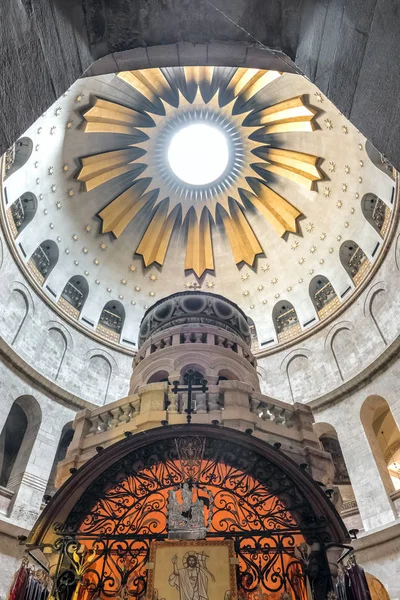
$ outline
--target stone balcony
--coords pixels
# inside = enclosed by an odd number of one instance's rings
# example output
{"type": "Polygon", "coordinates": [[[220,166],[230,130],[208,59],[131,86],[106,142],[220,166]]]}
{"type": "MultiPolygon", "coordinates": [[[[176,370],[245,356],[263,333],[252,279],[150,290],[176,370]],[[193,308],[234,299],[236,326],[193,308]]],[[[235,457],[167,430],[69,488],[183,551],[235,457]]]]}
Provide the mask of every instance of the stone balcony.
{"type": "MultiPolygon", "coordinates": [[[[195,411],[192,415],[192,423],[203,423],[245,431],[268,442],[281,444],[281,450],[298,463],[307,463],[313,478],[329,484],[329,477],[334,475],[330,455],[322,450],[318,439],[312,428],[313,419],[310,408],[299,403],[291,405],[273,399],[254,391],[252,386],[238,381],[227,380],[215,385],[209,385],[207,393],[195,392],[193,396],[195,411]]],[[[59,464],[56,485],[61,485],[70,475],[70,469],[79,467],[97,453],[95,448],[108,446],[121,440],[127,435],[142,432],[155,427],[186,423],[186,394],[181,392],[176,395],[172,393],[169,385],[165,382],[141,386],[137,393],[95,410],[84,410],[78,413],[74,422],[75,435],[69,447],[66,459],[59,464]]]]}

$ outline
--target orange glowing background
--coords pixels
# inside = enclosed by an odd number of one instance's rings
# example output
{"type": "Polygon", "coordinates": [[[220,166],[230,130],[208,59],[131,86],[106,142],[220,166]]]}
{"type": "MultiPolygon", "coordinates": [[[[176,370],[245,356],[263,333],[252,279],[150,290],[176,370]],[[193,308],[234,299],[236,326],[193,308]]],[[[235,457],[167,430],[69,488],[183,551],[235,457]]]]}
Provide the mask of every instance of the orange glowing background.
{"type": "MultiPolygon", "coordinates": [[[[82,521],[78,538],[81,546],[72,561],[80,579],[72,600],[105,600],[109,598],[143,600],[146,590],[147,572],[150,544],[153,539],[168,539],[167,516],[168,495],[171,490],[178,489],[187,474],[183,473],[180,461],[154,464],[151,468],[135,469],[135,474],[123,476],[104,490],[103,497],[97,500],[88,515],[82,521]]],[[[300,562],[293,555],[294,549],[305,541],[294,515],[286,506],[285,498],[277,496],[253,477],[234,467],[214,461],[200,460],[191,475],[198,492],[192,492],[203,499],[209,496],[211,500],[208,507],[205,501],[205,521],[210,524],[208,535],[214,539],[223,539],[227,535],[235,540],[238,563],[238,578],[239,600],[278,600],[285,590],[291,593],[293,600],[306,600],[307,596],[300,562]]]]}

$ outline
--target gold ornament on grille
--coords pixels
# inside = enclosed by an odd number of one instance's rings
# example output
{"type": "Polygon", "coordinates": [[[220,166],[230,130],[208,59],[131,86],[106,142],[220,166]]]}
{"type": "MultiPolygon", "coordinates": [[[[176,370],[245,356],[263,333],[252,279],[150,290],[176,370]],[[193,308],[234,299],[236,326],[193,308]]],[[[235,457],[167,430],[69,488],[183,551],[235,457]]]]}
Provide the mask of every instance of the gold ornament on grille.
{"type": "Polygon", "coordinates": [[[268,143],[269,135],[296,131],[313,132],[315,127],[314,118],[318,110],[308,105],[304,96],[297,96],[264,108],[248,110],[247,104],[255,95],[281,76],[279,72],[239,68],[224,79],[215,67],[188,67],[177,70],[181,78],[173,83],[162,69],[121,72],[118,77],[142,95],[146,102],[146,110],[126,107],[111,101],[94,98],[91,107],[83,114],[85,133],[123,134],[140,140],[112,151],[81,158],[81,168],[77,176],[87,192],[126,173],[132,174],[132,184],[98,213],[102,223],[102,233],[112,233],[117,239],[145,205],[151,211],[146,231],[136,249],[136,254],[141,255],[146,268],[153,264],[163,265],[174,228],[181,226],[187,229],[185,270],[193,270],[198,277],[214,269],[212,226],[219,212],[236,264],[244,262],[251,266],[263,250],[246,216],[246,200],[268,221],[278,235],[297,232],[297,220],[302,214],[294,205],[271,188],[266,181],[269,173],[286,178],[309,189],[324,177],[318,166],[320,158],[306,153],[274,147],[268,143]],[[171,173],[166,162],[166,142],[175,126],[194,123],[199,120],[218,125],[230,140],[233,156],[230,170],[219,181],[203,186],[190,186],[179,180],[171,173]]]}

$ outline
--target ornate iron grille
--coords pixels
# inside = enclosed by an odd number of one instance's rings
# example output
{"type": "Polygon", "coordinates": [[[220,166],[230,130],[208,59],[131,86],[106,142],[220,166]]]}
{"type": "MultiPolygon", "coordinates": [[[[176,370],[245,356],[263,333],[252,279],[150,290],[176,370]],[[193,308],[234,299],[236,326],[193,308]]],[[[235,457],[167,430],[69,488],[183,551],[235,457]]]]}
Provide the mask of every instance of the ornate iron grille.
{"type": "Polygon", "coordinates": [[[269,600],[278,600],[285,591],[295,600],[306,600],[306,578],[312,583],[316,599],[325,598],[332,585],[323,545],[329,541],[325,518],[314,514],[310,504],[296,484],[280,467],[253,451],[223,440],[195,436],[168,439],[136,450],[111,466],[88,488],[64,524],[54,525],[59,537],[57,543],[60,556],[53,595],[60,600],[80,600],[104,600],[113,597],[141,600],[146,592],[147,570],[151,541],[168,539],[168,493],[185,482],[206,489],[214,501],[205,507],[206,519],[210,524],[207,538],[233,540],[238,560],[237,575],[239,594],[242,600],[261,600],[266,594],[269,600]]]}

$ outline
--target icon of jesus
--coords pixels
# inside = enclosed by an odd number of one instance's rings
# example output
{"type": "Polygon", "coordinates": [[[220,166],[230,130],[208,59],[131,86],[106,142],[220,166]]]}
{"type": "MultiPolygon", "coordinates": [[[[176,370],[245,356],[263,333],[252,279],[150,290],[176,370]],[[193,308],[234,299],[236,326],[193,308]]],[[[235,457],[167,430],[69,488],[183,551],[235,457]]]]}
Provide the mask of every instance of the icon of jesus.
{"type": "Polygon", "coordinates": [[[215,576],[207,569],[206,562],[207,555],[191,551],[186,553],[183,559],[183,568],[178,570],[177,561],[177,555],[172,556],[173,571],[169,578],[169,584],[180,592],[180,600],[209,600],[208,593],[208,575],[215,583],[215,576]]]}

